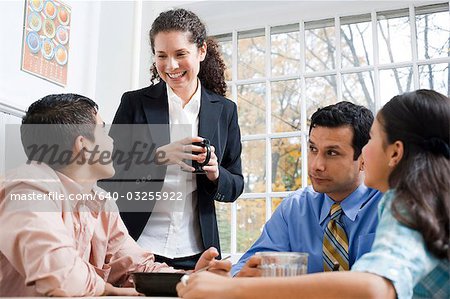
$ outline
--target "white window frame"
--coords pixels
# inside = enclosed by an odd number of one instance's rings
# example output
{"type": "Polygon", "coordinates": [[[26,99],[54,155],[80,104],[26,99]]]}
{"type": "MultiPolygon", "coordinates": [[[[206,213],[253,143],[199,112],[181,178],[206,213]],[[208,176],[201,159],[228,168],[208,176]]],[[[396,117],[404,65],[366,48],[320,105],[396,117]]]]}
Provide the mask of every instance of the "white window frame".
{"type": "MultiPolygon", "coordinates": [[[[258,83],[265,83],[266,87],[265,99],[266,113],[266,129],[264,134],[246,135],[242,136],[242,141],[264,140],[266,153],[266,188],[264,193],[243,193],[239,199],[259,199],[264,198],[266,203],[265,207],[266,221],[270,219],[272,212],[272,198],[277,197],[283,198],[293,192],[272,192],[271,145],[271,139],[278,138],[301,137],[301,149],[306,149],[308,135],[305,94],[306,84],[304,79],[308,78],[335,75],[337,84],[337,101],[342,101],[342,75],[366,71],[372,71],[374,76],[374,90],[375,110],[377,111],[381,108],[380,89],[380,70],[384,70],[405,67],[412,67],[413,75],[413,89],[419,89],[419,66],[424,65],[442,63],[450,63],[450,57],[442,57],[425,60],[419,60],[417,50],[415,5],[411,4],[402,9],[408,9],[411,33],[411,41],[412,57],[411,61],[383,64],[379,64],[377,19],[378,13],[389,13],[389,10],[375,10],[366,12],[365,14],[370,14],[372,26],[373,57],[371,65],[357,67],[341,68],[340,29],[340,21],[343,17],[347,18],[352,16],[336,16],[332,18],[334,22],[336,43],[336,69],[317,72],[306,72],[305,61],[305,44],[304,40],[305,32],[305,25],[311,24],[311,21],[300,20],[298,23],[300,36],[300,73],[295,75],[271,77],[271,28],[280,26],[280,24],[259,26],[254,28],[236,29],[231,32],[232,54],[232,64],[231,81],[226,82],[231,89],[231,98],[237,103],[239,85],[258,83]],[[271,133],[271,82],[300,79],[301,123],[301,130],[296,132],[276,133],[271,133]],[[261,29],[265,29],[265,76],[261,78],[238,80],[238,36],[239,32],[261,29]]],[[[231,206],[231,236],[230,251],[223,254],[232,254],[232,261],[236,262],[243,253],[237,251],[237,203],[233,202],[231,206]]],[[[307,187],[307,154],[301,154],[302,188],[307,187]]],[[[229,41],[230,34],[221,34],[216,37],[220,41],[225,39],[229,41]]],[[[446,3],[448,8],[450,2],[442,2],[441,5],[446,3]]],[[[354,16],[355,20],[364,13],[354,16]]],[[[416,7],[422,7],[426,5],[416,7]]]]}

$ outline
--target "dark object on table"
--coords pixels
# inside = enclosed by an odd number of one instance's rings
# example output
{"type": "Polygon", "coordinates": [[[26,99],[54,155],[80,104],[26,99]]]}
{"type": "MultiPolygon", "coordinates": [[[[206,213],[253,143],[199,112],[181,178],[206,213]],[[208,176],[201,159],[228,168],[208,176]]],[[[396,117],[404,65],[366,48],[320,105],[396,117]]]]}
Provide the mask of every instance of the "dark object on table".
{"type": "Polygon", "coordinates": [[[134,282],[135,288],[139,293],[143,293],[147,296],[158,296],[177,297],[176,286],[184,274],[182,273],[160,273],[156,272],[152,273],[146,272],[135,272],[131,274],[134,282]]]}

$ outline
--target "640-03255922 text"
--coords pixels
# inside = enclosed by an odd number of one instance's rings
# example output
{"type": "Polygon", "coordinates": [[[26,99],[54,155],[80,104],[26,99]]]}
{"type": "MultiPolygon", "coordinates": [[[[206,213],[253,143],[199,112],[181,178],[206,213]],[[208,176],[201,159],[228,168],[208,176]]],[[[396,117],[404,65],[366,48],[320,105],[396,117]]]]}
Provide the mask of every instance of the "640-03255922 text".
{"type": "Polygon", "coordinates": [[[162,191],[154,192],[150,192],[137,191],[133,192],[126,192],[126,194],[118,194],[117,192],[109,193],[108,194],[113,200],[122,199],[132,200],[151,201],[179,201],[183,200],[183,192],[160,192],[162,191]]]}

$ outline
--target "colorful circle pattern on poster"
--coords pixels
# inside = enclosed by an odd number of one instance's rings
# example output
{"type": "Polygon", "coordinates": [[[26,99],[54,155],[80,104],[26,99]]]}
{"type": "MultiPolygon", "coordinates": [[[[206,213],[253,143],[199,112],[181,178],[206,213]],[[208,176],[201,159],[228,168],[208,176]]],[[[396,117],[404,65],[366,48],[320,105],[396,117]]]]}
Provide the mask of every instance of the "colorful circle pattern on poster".
{"type": "Polygon", "coordinates": [[[66,48],[62,45],[58,45],[55,49],[55,58],[56,62],[60,65],[65,65],[67,62],[68,58],[68,54],[66,48]]]}
{"type": "Polygon", "coordinates": [[[68,40],[68,36],[69,36],[67,29],[63,26],[59,26],[56,31],[56,38],[60,44],[64,45],[67,44],[68,40]]]}
{"type": "Polygon", "coordinates": [[[31,53],[35,54],[38,53],[41,48],[41,41],[38,34],[36,32],[32,31],[30,32],[29,32],[26,39],[27,45],[31,52],[31,53]]]}
{"type": "Polygon", "coordinates": [[[42,26],[42,22],[41,18],[39,14],[35,12],[32,12],[28,17],[28,24],[31,29],[36,32],[40,30],[42,26]]]}
{"type": "Polygon", "coordinates": [[[60,2],[52,0],[29,0],[28,5],[30,9],[28,13],[27,22],[27,31],[31,31],[27,34],[26,41],[27,45],[33,55],[41,52],[42,56],[47,60],[51,60],[54,58],[59,65],[64,65],[67,63],[68,51],[67,45],[69,40],[69,35],[70,11],[60,2]],[[57,50],[59,55],[56,56],[57,50]]]}
{"type": "Polygon", "coordinates": [[[42,78],[63,86],[67,83],[67,69],[69,52],[71,13],[71,8],[64,3],[63,0],[26,0],[25,11],[23,45],[21,69],[42,78]]]}
{"type": "Polygon", "coordinates": [[[55,30],[55,25],[53,21],[54,20],[49,19],[45,19],[44,22],[43,27],[43,31],[46,37],[50,38],[54,38],[55,36],[56,28],[55,30]]]}
{"type": "Polygon", "coordinates": [[[44,4],[44,12],[47,17],[51,19],[53,19],[55,18],[57,13],[57,9],[55,4],[53,1],[49,0],[46,0],[44,4]]]}
{"type": "Polygon", "coordinates": [[[54,57],[54,45],[51,39],[47,38],[45,39],[44,40],[42,46],[42,54],[45,59],[50,60],[54,57]]]}
{"type": "Polygon", "coordinates": [[[30,3],[31,8],[33,11],[40,12],[43,8],[44,3],[43,0],[31,0],[30,3]]]}
{"type": "Polygon", "coordinates": [[[70,21],[69,18],[69,14],[67,10],[64,6],[60,6],[58,12],[58,18],[59,22],[63,25],[68,25],[70,21]]]}

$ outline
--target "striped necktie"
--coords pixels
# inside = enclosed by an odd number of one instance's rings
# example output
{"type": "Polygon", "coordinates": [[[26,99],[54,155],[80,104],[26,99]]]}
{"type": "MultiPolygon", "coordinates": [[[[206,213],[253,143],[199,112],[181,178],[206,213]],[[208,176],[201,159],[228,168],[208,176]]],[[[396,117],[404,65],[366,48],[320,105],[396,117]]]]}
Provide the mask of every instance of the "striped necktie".
{"type": "Polygon", "coordinates": [[[342,209],[339,203],[334,203],[331,208],[330,214],[331,218],[326,228],[324,233],[323,244],[323,261],[324,271],[334,271],[338,270],[340,271],[349,270],[348,245],[348,239],[345,230],[340,222],[340,218],[342,213],[342,209]]]}

